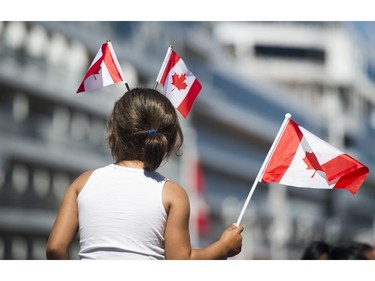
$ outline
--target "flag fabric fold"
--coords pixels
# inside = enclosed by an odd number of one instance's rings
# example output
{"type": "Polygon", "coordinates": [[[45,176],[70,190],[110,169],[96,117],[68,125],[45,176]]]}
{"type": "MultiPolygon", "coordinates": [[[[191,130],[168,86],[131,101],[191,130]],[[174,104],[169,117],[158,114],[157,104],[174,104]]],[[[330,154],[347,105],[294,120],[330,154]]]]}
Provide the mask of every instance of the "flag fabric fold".
{"type": "Polygon", "coordinates": [[[111,43],[110,40],[102,45],[89,68],[86,74],[77,91],[79,93],[93,90],[117,83],[123,81],[126,83],[119,63],[111,43]]]}
{"type": "Polygon", "coordinates": [[[292,120],[289,120],[261,177],[261,181],[265,183],[276,182],[284,185],[309,188],[328,189],[343,188],[355,194],[365,180],[369,173],[369,168],[355,159],[324,141],[313,134],[292,120]]]}
{"type": "Polygon", "coordinates": [[[180,113],[186,118],[192,107],[195,100],[202,88],[201,84],[193,74],[189,70],[182,59],[180,57],[171,47],[169,47],[165,58],[156,80],[156,82],[163,85],[163,93],[171,102],[180,113]]]}

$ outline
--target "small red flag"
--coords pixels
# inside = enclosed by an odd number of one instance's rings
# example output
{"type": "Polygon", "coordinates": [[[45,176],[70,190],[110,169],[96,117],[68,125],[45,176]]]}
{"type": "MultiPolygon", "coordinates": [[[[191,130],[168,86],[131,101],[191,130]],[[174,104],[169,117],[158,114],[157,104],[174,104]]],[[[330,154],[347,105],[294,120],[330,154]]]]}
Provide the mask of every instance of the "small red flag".
{"type": "Polygon", "coordinates": [[[113,84],[123,81],[126,83],[119,63],[116,56],[110,40],[102,45],[93,61],[86,74],[77,91],[77,93],[89,91],[104,87],[113,84]]]}
{"type": "Polygon", "coordinates": [[[195,100],[202,88],[201,84],[193,74],[189,71],[184,62],[176,52],[170,47],[169,47],[164,61],[156,81],[157,82],[163,85],[163,93],[172,103],[183,116],[185,118],[186,118],[191,109],[193,104],[195,100]]]}

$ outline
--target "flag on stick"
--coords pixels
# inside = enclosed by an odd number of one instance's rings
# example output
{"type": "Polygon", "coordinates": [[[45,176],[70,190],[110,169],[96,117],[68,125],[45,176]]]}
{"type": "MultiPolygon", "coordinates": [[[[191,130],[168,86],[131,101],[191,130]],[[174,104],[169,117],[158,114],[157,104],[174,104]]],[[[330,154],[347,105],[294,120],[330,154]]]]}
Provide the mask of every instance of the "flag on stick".
{"type": "Polygon", "coordinates": [[[167,53],[157,78],[155,87],[156,89],[157,83],[163,84],[163,93],[172,103],[183,116],[185,119],[190,111],[195,100],[202,88],[200,83],[193,74],[189,71],[184,62],[176,52],[170,46],[167,51],[167,53]]]}
{"type": "Polygon", "coordinates": [[[262,181],[266,183],[271,182],[276,182],[285,185],[308,188],[329,189],[343,188],[349,191],[354,195],[358,190],[368,175],[370,169],[347,154],[334,147],[316,136],[292,120],[289,121],[262,176],[262,181]]]}
{"type": "Polygon", "coordinates": [[[129,91],[129,87],[125,80],[119,63],[111,43],[112,42],[108,41],[102,45],[94,59],[86,74],[77,91],[77,93],[89,91],[104,87],[113,84],[123,81],[129,91]]]}
{"type": "Polygon", "coordinates": [[[354,195],[358,190],[368,175],[369,171],[368,167],[364,165],[347,154],[334,147],[316,136],[292,120],[291,115],[287,112],[283,123],[268,153],[249,193],[239,217],[236,225],[239,225],[256,186],[259,181],[266,183],[274,182],[286,185],[298,187],[324,189],[333,189],[340,188],[348,190],[354,195]]]}

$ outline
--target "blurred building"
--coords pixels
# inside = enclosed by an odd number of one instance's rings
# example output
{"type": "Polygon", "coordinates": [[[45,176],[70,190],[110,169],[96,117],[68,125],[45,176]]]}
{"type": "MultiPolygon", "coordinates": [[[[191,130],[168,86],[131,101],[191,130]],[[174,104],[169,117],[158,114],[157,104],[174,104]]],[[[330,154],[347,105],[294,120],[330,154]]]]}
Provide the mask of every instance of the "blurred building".
{"type": "MultiPolygon", "coordinates": [[[[76,95],[76,91],[87,69],[102,43],[110,38],[130,88],[140,85],[153,86],[168,46],[172,45],[202,84],[203,88],[187,119],[181,119],[186,139],[182,157],[174,156],[159,170],[170,178],[179,182],[190,192],[192,203],[192,235],[194,246],[204,246],[216,240],[224,229],[237,220],[246,197],[286,113],[291,112],[293,120],[370,167],[370,176],[355,196],[346,191],[314,190],[283,186],[258,184],[242,223],[245,227],[243,252],[236,259],[299,259],[305,245],[313,239],[323,239],[334,242],[355,239],[375,244],[375,183],[372,173],[375,154],[371,146],[375,139],[374,90],[374,58],[371,25],[363,23],[276,22],[44,22],[0,22],[0,257],[4,259],[44,259],[45,244],[64,193],[69,184],[83,171],[112,162],[106,142],[105,128],[106,120],[115,100],[126,90],[124,85],[112,85],[101,90],[76,95]],[[200,216],[195,190],[204,191],[204,215],[200,216]],[[199,159],[201,170],[194,175],[204,177],[191,182],[190,169],[199,159]]],[[[77,258],[78,245],[74,244],[72,258],[77,258]]]]}
{"type": "MultiPolygon", "coordinates": [[[[279,95],[276,90],[264,89],[260,96],[270,96],[279,103],[288,104],[294,120],[315,131],[320,137],[368,165],[371,170],[374,166],[374,152],[370,145],[374,137],[374,82],[373,69],[375,64],[372,32],[374,27],[372,23],[329,22],[286,22],[260,23],[218,23],[213,26],[214,35],[225,49],[239,74],[244,80],[248,77],[274,85],[287,92],[286,96],[279,95]]],[[[313,239],[324,239],[330,242],[355,239],[374,244],[374,178],[371,173],[359,193],[353,197],[350,193],[309,190],[296,188],[278,189],[269,189],[268,194],[269,203],[267,213],[271,215],[271,222],[269,232],[270,258],[299,258],[300,247],[313,239]]],[[[274,105],[269,104],[268,109],[264,108],[264,115],[276,119],[274,105]]]]}

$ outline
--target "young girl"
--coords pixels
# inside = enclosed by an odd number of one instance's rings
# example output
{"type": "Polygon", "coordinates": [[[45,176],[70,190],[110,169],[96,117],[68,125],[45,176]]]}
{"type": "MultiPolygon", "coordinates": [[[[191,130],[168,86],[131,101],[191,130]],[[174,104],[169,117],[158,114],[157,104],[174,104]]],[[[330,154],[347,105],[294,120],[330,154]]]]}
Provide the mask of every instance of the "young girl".
{"type": "Polygon", "coordinates": [[[85,172],[76,179],[67,190],[49,238],[46,251],[47,259],[69,259],[69,247],[79,232],[80,251],[79,255],[80,259],[222,259],[237,255],[241,251],[243,227],[233,225],[225,230],[218,241],[203,249],[192,249],[189,234],[189,221],[190,209],[188,196],[184,188],[155,171],[165,159],[180,148],[183,142],[183,135],[175,109],[169,100],[156,90],[145,88],[134,88],[126,93],[116,102],[108,123],[108,134],[109,144],[115,163],[95,170],[85,172]]]}

